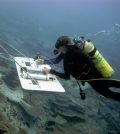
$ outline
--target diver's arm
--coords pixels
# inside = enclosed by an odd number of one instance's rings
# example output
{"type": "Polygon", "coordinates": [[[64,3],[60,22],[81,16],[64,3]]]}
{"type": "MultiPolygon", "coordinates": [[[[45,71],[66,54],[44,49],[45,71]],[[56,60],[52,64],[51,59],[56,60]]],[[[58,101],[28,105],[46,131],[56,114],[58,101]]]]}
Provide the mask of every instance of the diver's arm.
{"type": "Polygon", "coordinates": [[[68,73],[61,73],[54,70],[52,70],[49,72],[63,79],[68,80],[70,79],[70,74],[68,73]]]}
{"type": "Polygon", "coordinates": [[[47,60],[44,60],[44,64],[57,64],[62,60],[64,55],[62,53],[60,54],[55,58],[47,60]]]}

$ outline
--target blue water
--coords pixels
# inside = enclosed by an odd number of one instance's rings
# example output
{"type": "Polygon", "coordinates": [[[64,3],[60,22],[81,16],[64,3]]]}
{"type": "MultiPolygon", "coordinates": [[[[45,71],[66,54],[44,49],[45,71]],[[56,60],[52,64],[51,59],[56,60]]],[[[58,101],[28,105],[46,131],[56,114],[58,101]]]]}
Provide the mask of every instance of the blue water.
{"type": "MultiPolygon", "coordinates": [[[[97,3],[94,0],[83,2],[76,0],[73,2],[72,0],[69,2],[68,0],[59,2],[54,2],[54,0],[51,0],[51,2],[46,0],[45,2],[41,1],[40,2],[36,0],[33,2],[32,0],[24,2],[23,0],[21,1],[15,2],[15,0],[11,0],[11,3],[10,1],[2,2],[1,0],[0,9],[0,33],[3,34],[7,33],[9,37],[16,39],[24,41],[22,42],[29,40],[29,41],[38,40],[42,42],[43,41],[46,45],[49,41],[51,43],[47,46],[51,48],[53,48],[57,37],[64,34],[65,35],[69,35],[73,36],[80,35],[84,35],[84,36],[88,33],[96,33],[101,30],[110,30],[116,23],[118,24],[120,23],[119,6],[119,1],[109,2],[104,2],[102,1],[97,3]]],[[[98,40],[102,39],[97,36],[96,42],[94,43],[99,44],[98,40]]],[[[101,45],[104,42],[100,42],[101,45]]],[[[94,37],[89,37],[92,38],[94,37]]]]}
{"type": "MultiPolygon", "coordinates": [[[[29,0],[0,0],[0,38],[7,41],[24,54],[29,57],[34,57],[38,53],[44,56],[49,57],[54,57],[53,52],[55,42],[59,36],[64,35],[69,35],[74,37],[84,35],[86,39],[91,39],[99,50],[114,68],[116,72],[116,78],[120,78],[120,38],[120,0],[100,0],[102,1],[88,0],[58,0],[29,0]]],[[[101,132],[102,126],[99,132],[101,132]]],[[[15,57],[17,54],[14,53],[15,57]]],[[[117,121],[120,123],[120,120],[117,121]]]]}
{"type": "MultiPolygon", "coordinates": [[[[61,35],[69,35],[74,37],[77,36],[82,35],[86,37],[91,39],[102,52],[106,58],[112,60],[113,63],[119,60],[119,48],[120,38],[119,40],[120,34],[120,20],[119,7],[120,3],[118,0],[112,1],[102,1],[97,2],[93,0],[79,1],[80,0],[71,1],[67,1],[69,0],[55,2],[55,0],[46,1],[40,0],[42,1],[34,0],[36,1],[29,0],[31,1],[17,1],[13,0],[9,1],[8,0],[4,1],[2,0],[0,3],[0,35],[8,38],[11,42],[15,40],[16,44],[14,41],[13,45],[17,45],[20,50],[28,56],[33,56],[37,53],[40,53],[45,56],[53,56],[52,51],[54,47],[54,44],[57,38],[61,35]],[[30,54],[27,52],[28,48],[32,50],[30,54]],[[98,33],[103,30],[105,32],[98,33]],[[89,34],[91,36],[85,36],[89,34]],[[111,50],[112,47],[112,52],[111,50]]],[[[117,64],[119,63],[114,63],[117,64]]]]}

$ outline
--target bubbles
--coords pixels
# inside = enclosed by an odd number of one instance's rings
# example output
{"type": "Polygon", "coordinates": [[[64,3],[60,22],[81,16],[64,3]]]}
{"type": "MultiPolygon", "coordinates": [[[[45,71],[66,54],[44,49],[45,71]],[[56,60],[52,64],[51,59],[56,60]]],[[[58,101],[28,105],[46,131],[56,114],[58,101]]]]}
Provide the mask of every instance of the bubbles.
{"type": "Polygon", "coordinates": [[[103,30],[99,31],[96,33],[92,35],[96,36],[100,34],[105,34],[106,32],[106,30],[103,30]]]}
{"type": "Polygon", "coordinates": [[[87,37],[100,36],[101,35],[105,36],[109,36],[113,34],[119,34],[120,32],[120,24],[116,23],[114,26],[107,30],[105,29],[99,31],[95,33],[88,33],[84,36],[87,37]]]}
{"type": "Polygon", "coordinates": [[[120,24],[115,24],[114,30],[116,33],[120,33],[120,24]]]}

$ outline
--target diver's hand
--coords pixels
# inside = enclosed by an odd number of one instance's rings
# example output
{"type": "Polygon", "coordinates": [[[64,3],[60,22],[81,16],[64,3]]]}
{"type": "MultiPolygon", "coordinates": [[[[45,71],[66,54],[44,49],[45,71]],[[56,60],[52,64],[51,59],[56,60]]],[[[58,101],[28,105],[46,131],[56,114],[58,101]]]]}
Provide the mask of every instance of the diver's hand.
{"type": "Polygon", "coordinates": [[[35,60],[35,61],[37,65],[44,64],[44,60],[42,59],[39,59],[35,60]]]}
{"type": "Polygon", "coordinates": [[[37,54],[34,58],[34,60],[41,59],[41,55],[39,54],[37,54]]]}
{"type": "Polygon", "coordinates": [[[69,80],[70,80],[70,75],[66,75],[65,73],[61,73],[56,71],[52,69],[51,68],[50,73],[53,74],[62,79],[69,80]]]}
{"type": "Polygon", "coordinates": [[[56,71],[52,69],[50,71],[51,74],[56,74],[56,71]]]}

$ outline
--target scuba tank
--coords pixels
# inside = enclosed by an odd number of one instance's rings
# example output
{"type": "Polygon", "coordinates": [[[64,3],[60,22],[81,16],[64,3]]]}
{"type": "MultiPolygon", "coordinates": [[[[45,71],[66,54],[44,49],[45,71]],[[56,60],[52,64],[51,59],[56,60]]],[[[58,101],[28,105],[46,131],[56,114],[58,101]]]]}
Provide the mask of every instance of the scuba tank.
{"type": "Polygon", "coordinates": [[[89,59],[90,63],[94,66],[97,72],[100,72],[98,73],[102,76],[101,77],[105,78],[109,78],[114,74],[114,70],[113,69],[101,54],[93,44],[90,40],[86,40],[88,41],[84,41],[84,46],[82,50],[84,55],[86,55],[89,59]]]}

